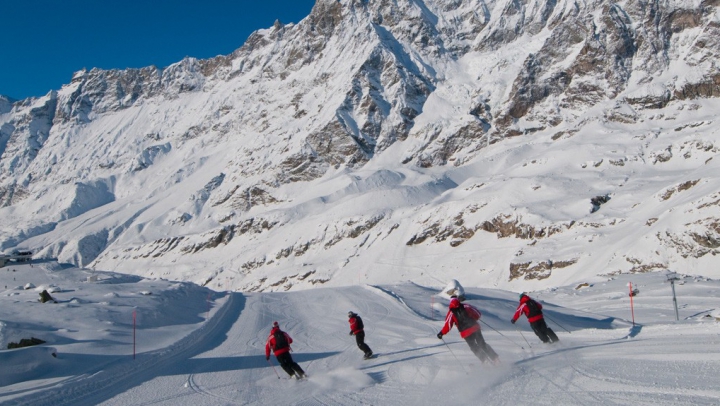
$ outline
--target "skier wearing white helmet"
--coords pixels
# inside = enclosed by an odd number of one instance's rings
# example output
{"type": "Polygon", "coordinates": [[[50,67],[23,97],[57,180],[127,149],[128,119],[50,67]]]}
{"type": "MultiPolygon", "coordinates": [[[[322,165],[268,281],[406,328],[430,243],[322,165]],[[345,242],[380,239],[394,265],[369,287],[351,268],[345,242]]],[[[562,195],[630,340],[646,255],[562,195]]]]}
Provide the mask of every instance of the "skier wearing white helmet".
{"type": "Polygon", "coordinates": [[[462,303],[454,294],[449,304],[449,309],[446,318],[445,324],[437,336],[441,340],[452,328],[456,324],[461,336],[468,344],[475,355],[483,362],[491,362],[496,364],[500,361],[497,353],[486,343],[481,333],[478,322],[481,316],[480,311],[471,305],[462,303]]]}

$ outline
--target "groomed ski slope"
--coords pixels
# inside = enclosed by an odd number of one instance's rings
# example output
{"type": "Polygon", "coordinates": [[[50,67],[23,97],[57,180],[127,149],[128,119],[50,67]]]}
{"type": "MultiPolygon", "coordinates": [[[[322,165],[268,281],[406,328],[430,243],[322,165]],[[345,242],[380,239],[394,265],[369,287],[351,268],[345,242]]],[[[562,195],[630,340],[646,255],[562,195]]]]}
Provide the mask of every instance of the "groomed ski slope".
{"type": "MultiPolygon", "coordinates": [[[[480,365],[454,329],[442,342],[434,336],[441,329],[447,299],[438,295],[438,289],[407,283],[395,286],[359,286],[281,293],[227,294],[218,299],[209,319],[197,325],[197,329],[168,347],[138,354],[135,360],[125,355],[102,367],[87,363],[87,373],[56,380],[19,383],[0,389],[0,402],[4,405],[290,405],[403,405],[463,404],[608,405],[632,404],[703,405],[720,404],[720,387],[716,386],[720,363],[720,329],[717,320],[718,282],[694,277],[677,286],[682,320],[676,323],[670,288],[659,274],[635,275],[633,279],[642,292],[635,299],[636,327],[631,326],[626,276],[580,290],[570,287],[532,293],[545,303],[546,313],[562,342],[557,345],[542,345],[522,317],[514,327],[509,322],[517,303],[517,293],[465,286],[469,302],[483,311],[483,332],[487,342],[501,355],[501,366],[480,365]],[[305,381],[290,380],[271,357],[279,378],[264,358],[265,339],[274,320],[294,338],[293,357],[311,377],[305,381]],[[354,310],[364,318],[368,343],[379,357],[365,361],[348,333],[347,310],[354,310]]],[[[58,350],[58,360],[70,357],[58,350]]]]}

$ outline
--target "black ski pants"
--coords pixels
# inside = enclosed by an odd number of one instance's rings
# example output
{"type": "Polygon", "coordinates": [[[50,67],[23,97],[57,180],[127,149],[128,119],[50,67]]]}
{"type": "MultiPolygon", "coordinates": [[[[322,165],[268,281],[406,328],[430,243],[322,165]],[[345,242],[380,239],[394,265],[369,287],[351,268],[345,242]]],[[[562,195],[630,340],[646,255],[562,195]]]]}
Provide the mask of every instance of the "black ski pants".
{"type": "Polygon", "coordinates": [[[482,335],[480,330],[477,331],[466,337],[465,339],[473,353],[483,362],[494,361],[498,360],[498,355],[485,341],[482,335]]]}
{"type": "Polygon", "coordinates": [[[303,377],[305,374],[303,370],[297,363],[293,361],[291,354],[288,352],[278,355],[277,358],[278,362],[285,372],[292,376],[296,374],[300,377],[303,377]]]}
{"type": "Polygon", "coordinates": [[[540,319],[540,320],[530,323],[533,330],[540,340],[544,343],[553,343],[559,341],[557,336],[547,325],[544,319],[540,319]]]}
{"type": "Polygon", "coordinates": [[[372,350],[370,348],[364,341],[365,335],[364,330],[359,332],[355,334],[356,341],[358,348],[362,350],[365,354],[368,357],[371,353],[372,355],[372,350]]]}

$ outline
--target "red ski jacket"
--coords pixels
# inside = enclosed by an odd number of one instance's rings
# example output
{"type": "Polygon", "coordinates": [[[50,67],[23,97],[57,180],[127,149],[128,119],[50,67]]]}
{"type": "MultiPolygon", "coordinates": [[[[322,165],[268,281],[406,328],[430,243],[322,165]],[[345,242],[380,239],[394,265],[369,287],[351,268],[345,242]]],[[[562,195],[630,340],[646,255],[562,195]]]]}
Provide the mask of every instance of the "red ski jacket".
{"type": "Polygon", "coordinates": [[[362,320],[359,316],[355,315],[354,317],[349,318],[350,329],[353,335],[358,334],[358,333],[363,331],[364,330],[364,326],[362,320]]]}
{"type": "Polygon", "coordinates": [[[542,305],[538,302],[532,299],[528,296],[523,296],[512,319],[515,323],[522,313],[524,313],[530,323],[532,323],[543,319],[542,309],[542,305]]]}
{"type": "Polygon", "coordinates": [[[465,338],[477,331],[481,328],[477,322],[481,317],[481,312],[471,305],[458,303],[464,310],[466,315],[469,316],[469,320],[462,321],[458,319],[453,311],[453,303],[451,300],[451,307],[446,316],[445,323],[441,331],[442,335],[446,335],[451,330],[453,326],[457,324],[461,337],[465,338]]]}
{"type": "Polygon", "coordinates": [[[266,358],[269,356],[272,349],[275,356],[277,356],[286,353],[290,351],[290,345],[293,341],[291,337],[285,332],[282,332],[278,327],[274,327],[271,331],[266,343],[265,350],[266,354],[266,358]],[[274,336],[276,331],[280,332],[284,335],[288,345],[285,348],[275,349],[276,345],[276,341],[274,336]]]}

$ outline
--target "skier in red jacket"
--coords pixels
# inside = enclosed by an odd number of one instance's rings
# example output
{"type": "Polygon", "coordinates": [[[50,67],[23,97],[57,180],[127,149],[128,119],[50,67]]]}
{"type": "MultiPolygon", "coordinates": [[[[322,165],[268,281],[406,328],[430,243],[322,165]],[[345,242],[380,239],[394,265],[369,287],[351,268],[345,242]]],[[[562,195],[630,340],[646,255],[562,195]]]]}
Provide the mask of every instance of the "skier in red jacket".
{"type": "Polygon", "coordinates": [[[291,350],[290,345],[293,341],[289,334],[280,330],[278,322],[276,320],[265,345],[266,359],[269,361],[271,349],[272,350],[280,365],[291,377],[294,376],[298,379],[303,379],[306,375],[302,368],[295,362],[294,362],[290,353],[291,350]]]}
{"type": "Polygon", "coordinates": [[[521,293],[519,297],[520,302],[514,315],[511,321],[512,325],[516,322],[520,315],[524,313],[528,320],[534,332],[543,343],[553,343],[559,341],[557,336],[547,325],[544,319],[542,311],[542,305],[528,296],[524,293],[521,293]]]}
{"type": "Polygon", "coordinates": [[[364,352],[364,359],[368,359],[372,357],[373,353],[369,346],[364,342],[365,335],[364,330],[364,325],[362,320],[360,316],[355,313],[351,311],[348,314],[348,321],[350,325],[350,335],[354,335],[356,339],[356,343],[358,347],[364,352]]]}
{"type": "Polygon", "coordinates": [[[481,316],[480,311],[471,305],[461,303],[456,296],[453,295],[449,304],[449,308],[444,326],[437,336],[441,340],[452,328],[456,324],[461,336],[468,344],[473,353],[483,362],[488,362],[499,363],[499,358],[496,352],[485,342],[480,330],[480,325],[477,323],[481,316]]]}

